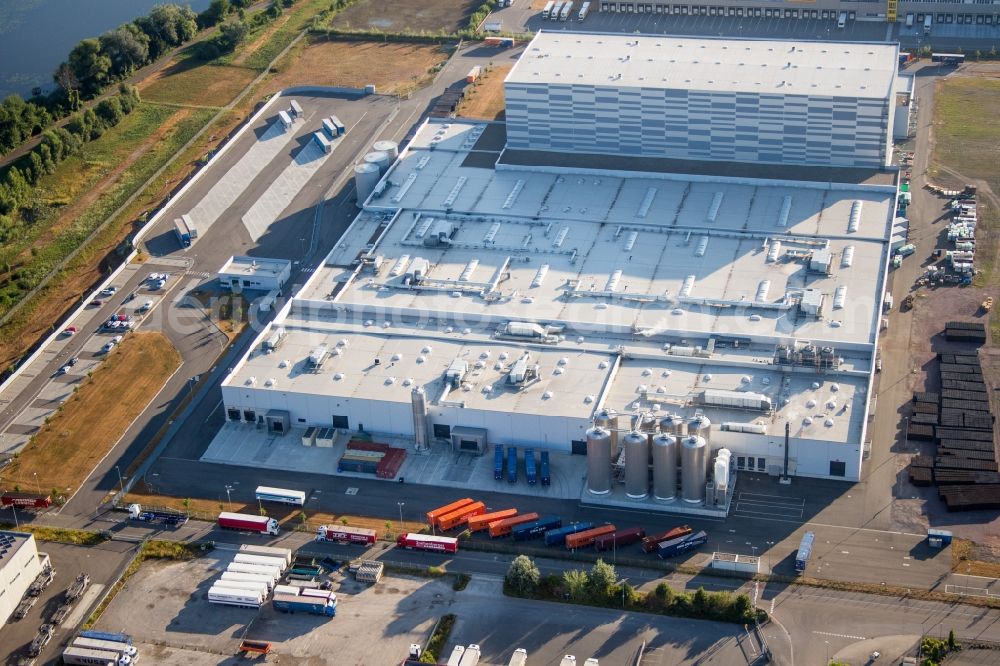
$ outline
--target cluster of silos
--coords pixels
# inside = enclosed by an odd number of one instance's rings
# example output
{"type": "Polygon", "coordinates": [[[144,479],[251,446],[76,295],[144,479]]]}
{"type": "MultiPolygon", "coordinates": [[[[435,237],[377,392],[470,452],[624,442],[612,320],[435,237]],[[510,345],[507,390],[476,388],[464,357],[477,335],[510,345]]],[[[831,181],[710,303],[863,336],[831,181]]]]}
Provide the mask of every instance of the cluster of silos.
{"type": "MultiPolygon", "coordinates": [[[[706,484],[709,477],[711,421],[701,414],[688,419],[677,416],[668,416],[658,419],[646,414],[633,417],[630,430],[623,434],[620,441],[624,457],[624,482],[626,496],[631,499],[644,499],[650,495],[650,475],[652,479],[652,495],[656,500],[669,501],[679,498],[690,505],[706,501],[706,484]]],[[[613,440],[618,432],[617,417],[603,409],[594,418],[595,427],[587,431],[588,489],[592,494],[608,494],[612,487],[611,459],[617,449],[617,442],[613,440]]],[[[728,468],[724,486],[728,486],[728,468]]],[[[725,457],[728,466],[728,450],[725,457]]]]}
{"type": "Polygon", "coordinates": [[[388,140],[381,140],[373,143],[373,150],[365,155],[361,163],[354,167],[355,182],[357,193],[357,203],[360,208],[370,196],[377,186],[381,178],[388,170],[399,154],[399,147],[396,142],[388,140]]]}

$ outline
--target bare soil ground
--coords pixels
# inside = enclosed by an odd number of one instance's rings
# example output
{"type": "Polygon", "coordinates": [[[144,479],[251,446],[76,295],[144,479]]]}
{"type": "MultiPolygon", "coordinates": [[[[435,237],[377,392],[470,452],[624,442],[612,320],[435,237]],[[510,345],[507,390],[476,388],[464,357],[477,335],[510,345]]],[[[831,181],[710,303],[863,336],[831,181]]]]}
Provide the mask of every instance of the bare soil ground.
{"type": "Polygon", "coordinates": [[[227,104],[257,76],[257,72],[242,67],[209,65],[194,62],[190,58],[180,60],[154,74],[138,85],[143,99],[154,102],[187,106],[198,106],[221,107],[227,104]]]}
{"type": "Polygon", "coordinates": [[[493,67],[487,71],[473,84],[467,88],[466,95],[457,109],[457,115],[466,118],[491,120],[503,118],[505,105],[503,82],[512,68],[512,64],[493,67]]]}
{"type": "Polygon", "coordinates": [[[954,540],[952,547],[952,570],[957,573],[994,578],[1000,578],[1000,547],[983,544],[979,544],[966,540],[954,540]]]}
{"type": "MultiPolygon", "coordinates": [[[[254,514],[260,512],[257,503],[247,504],[235,501],[230,506],[225,495],[214,498],[178,498],[156,494],[142,483],[137,483],[124,501],[154,507],[166,507],[188,512],[191,516],[202,519],[213,520],[220,511],[231,511],[254,514]]],[[[399,532],[399,520],[391,520],[391,528],[386,528],[386,519],[351,515],[347,514],[307,513],[305,522],[301,517],[303,512],[295,507],[267,504],[265,508],[269,516],[275,518],[288,529],[306,529],[313,532],[317,526],[328,524],[345,524],[355,527],[374,529],[382,536],[386,531],[399,532]]],[[[423,523],[406,520],[402,531],[418,532],[427,526],[423,523]]]]}
{"type": "Polygon", "coordinates": [[[163,334],[138,332],[127,336],[90,377],[82,380],[79,387],[50,421],[39,431],[13,464],[6,469],[0,479],[6,488],[16,484],[25,489],[37,486],[46,490],[56,488],[67,496],[76,490],[160,390],[166,381],[180,365],[180,355],[163,334]]]}
{"type": "Polygon", "coordinates": [[[432,70],[448,59],[448,53],[438,45],[383,42],[332,41],[323,39],[309,44],[288,54],[277,66],[279,73],[265,83],[263,92],[272,93],[293,85],[308,85],[358,87],[373,84],[380,94],[402,94],[422,85],[433,75],[432,70]]]}
{"type": "Polygon", "coordinates": [[[477,0],[407,0],[403,2],[396,0],[364,0],[339,13],[330,24],[332,28],[344,30],[350,29],[377,30],[385,32],[403,32],[452,33],[467,26],[469,18],[476,8],[482,3],[477,0]]]}

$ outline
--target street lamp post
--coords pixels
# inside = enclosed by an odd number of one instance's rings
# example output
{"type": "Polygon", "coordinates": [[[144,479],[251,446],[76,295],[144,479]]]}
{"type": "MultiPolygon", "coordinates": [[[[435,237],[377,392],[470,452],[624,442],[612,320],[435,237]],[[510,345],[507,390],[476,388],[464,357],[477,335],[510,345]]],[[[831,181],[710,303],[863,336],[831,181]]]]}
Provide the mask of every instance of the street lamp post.
{"type": "Polygon", "coordinates": [[[404,528],[403,523],[403,507],[405,506],[405,502],[398,501],[397,503],[398,509],[399,507],[400,525],[399,531],[401,534],[404,528]]]}
{"type": "Polygon", "coordinates": [[[825,664],[828,665],[830,661],[829,652],[829,641],[825,639],[824,644],[825,642],[826,656],[826,660],[825,664]]]}
{"type": "Polygon", "coordinates": [[[228,506],[230,511],[232,511],[231,495],[231,491],[233,488],[229,485],[225,485],[225,489],[227,494],[227,500],[228,506]]]}
{"type": "Polygon", "coordinates": [[[115,465],[114,468],[117,472],[119,480],[120,486],[120,491],[123,495],[124,494],[124,490],[123,479],[120,469],[118,465],[115,465]]]}
{"type": "Polygon", "coordinates": [[[36,490],[39,495],[41,495],[40,487],[40,483],[38,481],[37,476],[37,472],[33,472],[34,479],[36,484],[36,490]]]}
{"type": "Polygon", "coordinates": [[[19,529],[19,525],[16,513],[16,505],[11,504],[11,508],[14,519],[15,525],[15,529],[19,529]]]}

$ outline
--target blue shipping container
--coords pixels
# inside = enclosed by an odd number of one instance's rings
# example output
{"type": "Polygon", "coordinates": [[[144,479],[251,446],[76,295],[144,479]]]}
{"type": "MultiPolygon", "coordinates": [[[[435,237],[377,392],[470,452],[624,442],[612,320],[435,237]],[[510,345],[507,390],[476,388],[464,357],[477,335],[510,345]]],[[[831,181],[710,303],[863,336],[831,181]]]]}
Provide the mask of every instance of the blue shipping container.
{"type": "Polygon", "coordinates": [[[509,483],[517,483],[517,448],[512,446],[507,448],[507,479],[509,483]]]}
{"type": "Polygon", "coordinates": [[[810,557],[815,536],[812,531],[805,533],[800,544],[795,561],[795,568],[796,572],[801,573],[805,571],[808,561],[810,557]]]}
{"type": "Polygon", "coordinates": [[[588,522],[581,522],[579,523],[573,523],[567,526],[554,529],[545,532],[544,539],[546,546],[561,545],[565,544],[566,537],[572,534],[586,530],[595,527],[594,523],[588,522]]]}
{"type": "Polygon", "coordinates": [[[336,603],[329,603],[323,599],[318,599],[311,600],[307,597],[302,597],[291,599],[284,598],[280,596],[276,596],[272,601],[274,608],[279,611],[292,613],[301,612],[332,617],[336,615],[336,603]]]}
{"type": "Polygon", "coordinates": [[[128,645],[132,645],[132,638],[128,635],[121,633],[106,632],[91,630],[84,630],[79,633],[80,637],[123,643],[128,645]]]}
{"type": "Polygon", "coordinates": [[[684,553],[707,543],[707,534],[703,531],[660,543],[658,547],[658,556],[662,559],[673,557],[684,553]]]}
{"type": "Polygon", "coordinates": [[[542,485],[546,486],[550,485],[551,479],[550,473],[549,452],[547,451],[542,451],[540,455],[541,456],[540,469],[540,480],[542,485]]]}
{"type": "Polygon", "coordinates": [[[562,521],[560,517],[556,516],[545,516],[533,522],[520,525],[514,528],[512,532],[513,539],[518,541],[531,539],[541,536],[547,531],[561,527],[562,521]]]}
{"type": "Polygon", "coordinates": [[[495,480],[503,480],[503,469],[504,465],[503,450],[502,446],[498,444],[495,447],[494,476],[495,480]]]}
{"type": "Polygon", "coordinates": [[[528,484],[535,484],[537,481],[536,463],[534,455],[534,450],[528,447],[525,451],[525,463],[526,477],[528,484]]]}

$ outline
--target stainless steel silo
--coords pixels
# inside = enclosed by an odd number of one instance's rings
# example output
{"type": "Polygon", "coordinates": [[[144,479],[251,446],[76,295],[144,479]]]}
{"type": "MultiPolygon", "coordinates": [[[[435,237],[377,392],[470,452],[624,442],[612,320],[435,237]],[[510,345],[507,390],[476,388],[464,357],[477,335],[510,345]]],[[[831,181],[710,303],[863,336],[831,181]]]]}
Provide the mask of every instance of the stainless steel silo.
{"type": "Polygon", "coordinates": [[[649,458],[649,442],[647,436],[641,432],[632,431],[624,436],[622,442],[625,452],[625,478],[626,494],[629,498],[640,499],[648,496],[649,458]]]}
{"type": "Polygon", "coordinates": [[[610,459],[612,442],[610,431],[599,427],[593,427],[586,432],[588,469],[587,488],[590,493],[600,495],[609,493],[611,489],[612,471],[610,459]]]}
{"type": "Polygon", "coordinates": [[[616,459],[619,449],[618,415],[613,411],[605,408],[597,412],[594,417],[594,426],[608,430],[611,434],[610,459],[616,459]]]}
{"type": "Polygon", "coordinates": [[[701,503],[704,499],[704,494],[708,468],[708,455],[709,451],[705,439],[694,435],[689,435],[681,440],[681,497],[683,501],[694,504],[701,503]]]}
{"type": "Polygon", "coordinates": [[[676,497],[677,483],[678,448],[676,439],[672,434],[662,433],[654,437],[652,443],[653,477],[653,493],[655,498],[659,500],[671,500],[676,497]]]}
{"type": "Polygon", "coordinates": [[[363,159],[367,163],[374,164],[379,168],[380,174],[384,174],[389,168],[391,161],[388,153],[381,151],[373,151],[366,154],[363,159]]]}
{"type": "Polygon", "coordinates": [[[710,450],[711,448],[711,438],[710,434],[711,428],[711,422],[705,415],[698,414],[688,420],[687,425],[687,433],[692,436],[702,437],[705,441],[710,450]]]}
{"type": "Polygon", "coordinates": [[[426,405],[426,396],[423,388],[419,386],[415,386],[411,391],[411,400],[414,428],[415,451],[424,451],[428,450],[428,427],[426,405]]]}
{"type": "Polygon", "coordinates": [[[365,202],[375,189],[379,182],[381,176],[377,164],[363,163],[355,166],[354,171],[355,183],[357,194],[357,204],[359,208],[363,206],[365,202]]]}
{"type": "Polygon", "coordinates": [[[374,143],[372,147],[373,151],[378,152],[383,152],[387,153],[393,162],[399,155],[399,145],[395,141],[387,140],[379,140],[374,143]]]}

